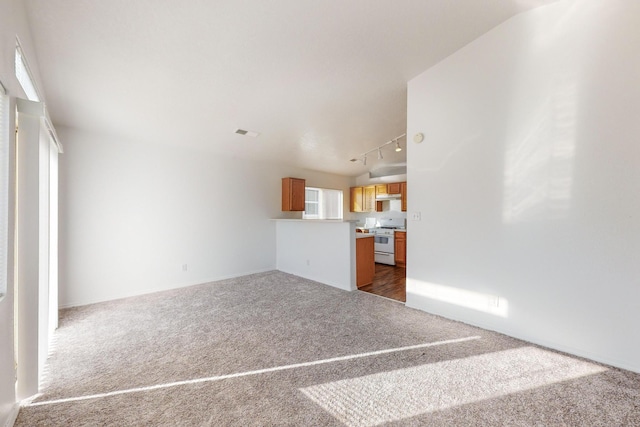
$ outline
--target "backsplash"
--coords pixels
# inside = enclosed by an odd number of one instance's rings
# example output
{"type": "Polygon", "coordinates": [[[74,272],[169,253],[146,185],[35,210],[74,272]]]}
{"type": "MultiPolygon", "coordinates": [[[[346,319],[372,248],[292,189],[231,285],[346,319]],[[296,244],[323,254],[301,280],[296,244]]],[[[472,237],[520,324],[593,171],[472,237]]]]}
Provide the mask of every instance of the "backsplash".
{"type": "MultiPolygon", "coordinates": [[[[389,211],[377,212],[351,213],[351,219],[357,220],[357,224],[363,227],[367,218],[377,218],[375,219],[385,218],[404,219],[406,220],[407,216],[406,212],[403,212],[399,210],[387,210],[389,211]]],[[[398,205],[401,202],[397,201],[398,205]]],[[[395,200],[391,202],[396,202],[395,200]]]]}

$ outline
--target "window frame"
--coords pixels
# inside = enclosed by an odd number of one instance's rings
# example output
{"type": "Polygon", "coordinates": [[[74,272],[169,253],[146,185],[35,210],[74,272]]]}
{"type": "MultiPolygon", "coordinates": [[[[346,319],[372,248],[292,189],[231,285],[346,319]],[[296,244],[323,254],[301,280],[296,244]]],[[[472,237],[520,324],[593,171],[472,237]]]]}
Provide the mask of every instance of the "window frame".
{"type": "Polygon", "coordinates": [[[42,98],[35,79],[28,62],[25,54],[18,37],[16,37],[16,43],[14,63],[15,67],[15,75],[28,100],[33,101],[40,102],[42,98]]]}
{"type": "Polygon", "coordinates": [[[344,217],[344,191],[342,190],[326,188],[305,186],[305,210],[302,214],[302,219],[315,220],[342,220],[344,217]],[[339,214],[339,218],[324,218],[324,204],[326,203],[325,196],[326,198],[325,192],[329,191],[339,192],[339,207],[337,210],[339,214]],[[306,201],[306,190],[318,191],[318,201],[306,201]],[[317,214],[307,214],[307,204],[317,204],[317,214]]]}
{"type": "Polygon", "coordinates": [[[303,219],[320,219],[320,212],[322,196],[322,192],[321,189],[314,187],[305,187],[305,209],[303,212],[303,219]],[[312,191],[317,193],[317,200],[310,200],[306,197],[307,195],[307,191],[312,191]],[[308,205],[315,205],[317,214],[307,214],[308,210],[307,207],[311,207],[308,205]]]}

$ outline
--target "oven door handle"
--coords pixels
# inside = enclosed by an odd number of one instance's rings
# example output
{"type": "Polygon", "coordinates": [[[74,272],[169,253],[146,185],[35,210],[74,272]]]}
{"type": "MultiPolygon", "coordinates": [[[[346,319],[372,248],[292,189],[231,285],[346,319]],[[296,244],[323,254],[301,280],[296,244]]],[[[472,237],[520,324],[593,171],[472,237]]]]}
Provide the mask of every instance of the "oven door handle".
{"type": "Polygon", "coordinates": [[[388,244],[392,243],[389,241],[393,241],[393,238],[390,236],[375,236],[374,238],[374,242],[377,243],[388,244]],[[387,239],[387,242],[383,242],[383,239],[387,239]]]}

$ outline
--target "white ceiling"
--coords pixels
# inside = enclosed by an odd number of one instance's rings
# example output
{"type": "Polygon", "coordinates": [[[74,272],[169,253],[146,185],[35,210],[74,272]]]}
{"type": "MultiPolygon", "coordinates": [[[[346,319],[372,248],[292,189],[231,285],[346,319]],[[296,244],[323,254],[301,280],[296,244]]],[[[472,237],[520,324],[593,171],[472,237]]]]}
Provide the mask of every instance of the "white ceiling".
{"type": "Polygon", "coordinates": [[[550,0],[198,0],[30,0],[26,3],[48,107],[54,123],[131,140],[194,147],[238,156],[282,161],[302,167],[353,176],[359,175],[378,165],[405,162],[406,149],[398,154],[389,147],[382,162],[370,156],[366,166],[348,160],[406,132],[406,82],[511,16],[550,0]],[[261,136],[254,138],[233,134],[236,128],[258,131],[261,136]]]}

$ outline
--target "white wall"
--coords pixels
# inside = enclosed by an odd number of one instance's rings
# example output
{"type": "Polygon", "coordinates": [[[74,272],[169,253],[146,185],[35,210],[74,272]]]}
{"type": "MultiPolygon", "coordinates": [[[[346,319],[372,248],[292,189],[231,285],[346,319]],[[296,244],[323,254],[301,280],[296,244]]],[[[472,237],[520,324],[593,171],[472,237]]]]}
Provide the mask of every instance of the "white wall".
{"type": "Polygon", "coordinates": [[[276,268],[275,247],[275,224],[270,218],[281,217],[281,177],[292,176],[307,179],[307,185],[341,189],[348,194],[350,178],[297,169],[286,166],[246,161],[204,152],[137,142],[128,142],[61,127],[56,130],[65,145],[65,154],[60,159],[60,278],[61,306],[79,305],[194,284],[276,268]],[[182,270],[182,264],[187,264],[187,271],[182,270]]]}
{"type": "Polygon", "coordinates": [[[422,212],[422,220],[408,222],[407,305],[502,332],[607,363],[640,372],[640,196],[640,86],[637,73],[640,68],[640,2],[624,0],[563,1],[514,17],[409,82],[408,134],[425,133],[424,143],[408,145],[409,213],[422,212]],[[464,304],[444,302],[453,295],[464,304]]]}
{"type": "Polygon", "coordinates": [[[355,223],[351,222],[300,220],[295,221],[287,220],[276,221],[276,264],[278,270],[320,282],[344,290],[351,291],[356,289],[356,274],[355,223]]]}
{"type": "MultiPolygon", "coordinates": [[[[22,2],[17,0],[0,0],[0,79],[11,97],[26,97],[15,76],[14,67],[16,36],[20,37],[23,49],[27,57],[36,81],[39,81],[38,65],[33,48],[27,22],[26,13],[22,2]]],[[[0,302],[0,427],[10,421],[17,413],[15,401],[14,340],[13,336],[14,320],[14,294],[13,269],[14,253],[10,250],[8,255],[8,285],[7,294],[0,302]]],[[[10,180],[9,225],[9,248],[13,248],[14,238],[13,232],[15,221],[13,212],[15,208],[13,194],[15,167],[14,133],[10,131],[10,150],[9,154],[10,164],[9,172],[10,180]]],[[[15,117],[13,113],[14,104],[12,104],[10,123],[14,123],[15,117]]]]}

